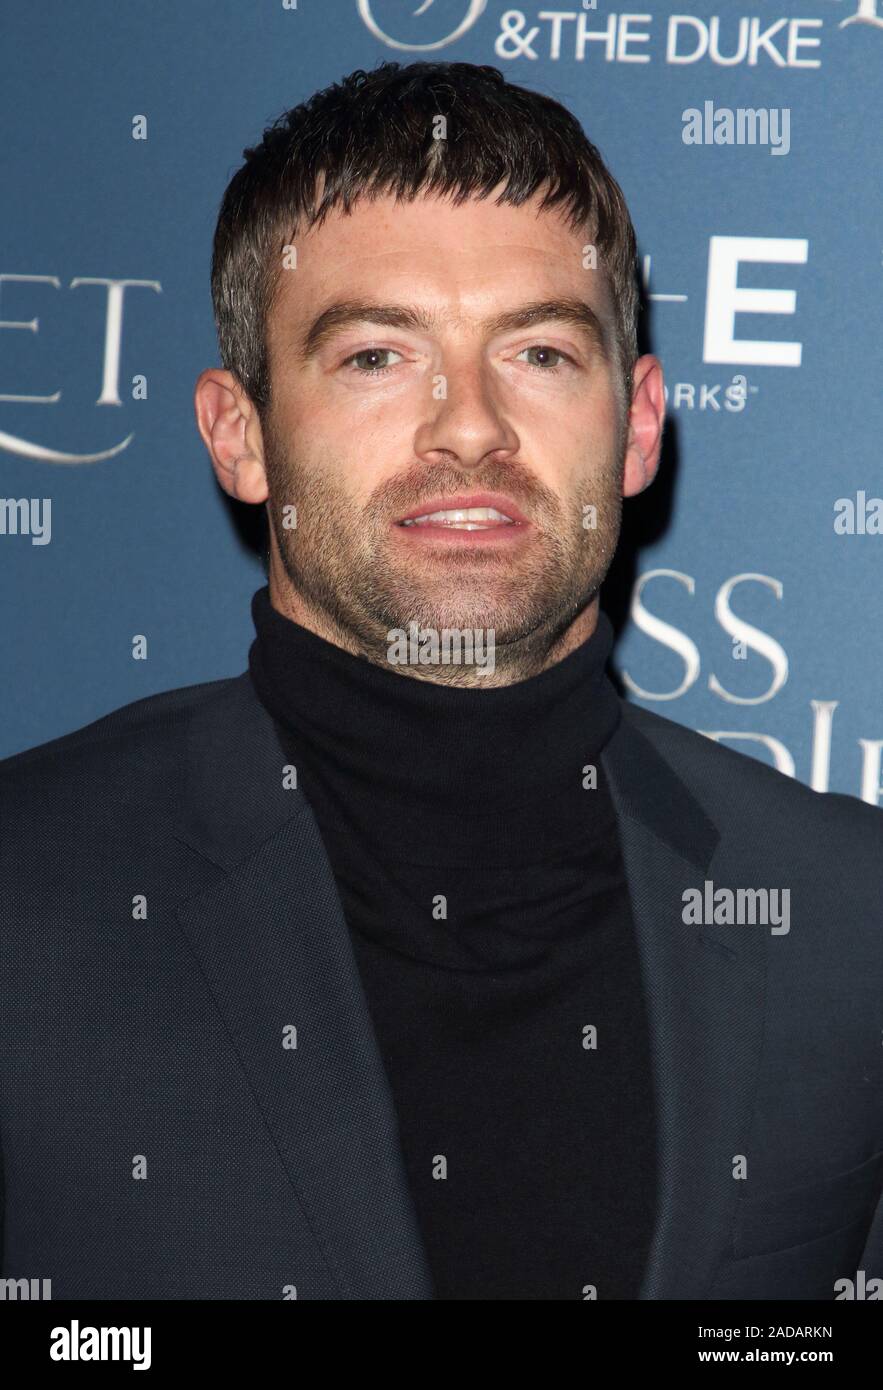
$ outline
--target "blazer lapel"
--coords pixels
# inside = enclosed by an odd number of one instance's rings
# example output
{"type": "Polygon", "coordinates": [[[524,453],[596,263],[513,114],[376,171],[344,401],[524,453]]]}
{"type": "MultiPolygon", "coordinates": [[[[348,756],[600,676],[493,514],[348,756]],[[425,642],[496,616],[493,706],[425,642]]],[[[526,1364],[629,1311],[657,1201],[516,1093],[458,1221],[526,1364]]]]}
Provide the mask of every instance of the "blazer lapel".
{"type": "MultiPolygon", "coordinates": [[[[760,1054],[766,945],[762,927],[689,926],[682,921],[683,891],[714,879],[715,852],[720,856],[719,834],[702,807],[636,723],[630,707],[624,703],[623,720],[601,756],[615,804],[641,962],[650,1026],[658,1157],[656,1222],[640,1299],[700,1299],[705,1296],[720,1263],[727,1255],[738,1184],[731,1178],[734,1156],[747,1153],[753,1094],[760,1054]]],[[[723,864],[720,885],[738,887],[728,878],[723,864]]]]}
{"type": "Polygon", "coordinates": [[[247,672],[194,714],[187,738],[184,803],[177,836],[221,870],[214,884],[178,905],[177,914],[214,997],[261,1114],[343,1299],[432,1299],[431,1277],[404,1171],[395,1112],[331,870],[312,811],[300,791],[283,789],[284,756],[271,721],[254,695],[247,672]]]}

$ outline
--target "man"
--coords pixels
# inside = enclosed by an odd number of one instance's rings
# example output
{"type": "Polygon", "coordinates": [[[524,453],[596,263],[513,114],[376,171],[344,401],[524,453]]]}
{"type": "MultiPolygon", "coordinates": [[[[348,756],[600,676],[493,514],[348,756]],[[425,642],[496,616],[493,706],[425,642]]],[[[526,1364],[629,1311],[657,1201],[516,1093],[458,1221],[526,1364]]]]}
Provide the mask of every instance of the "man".
{"type": "Polygon", "coordinates": [[[203,371],[195,389],[196,421],[222,488],[239,502],[267,508],[270,583],[253,598],[256,637],[243,675],[149,698],[3,764],[2,1144],[5,1179],[4,1275],[51,1277],[54,1298],[559,1299],[831,1299],[883,1273],[883,1103],[881,1099],[882,823],[878,812],[843,795],[824,795],[619,698],[604,671],[613,635],[598,599],[619,535],[621,499],[644,490],[657,472],[665,406],[660,363],[636,350],[635,237],[621,192],[572,116],[557,104],[467,64],[384,65],[320,93],[270,127],[228,186],[215,235],[212,286],[224,368],[203,371]]]}

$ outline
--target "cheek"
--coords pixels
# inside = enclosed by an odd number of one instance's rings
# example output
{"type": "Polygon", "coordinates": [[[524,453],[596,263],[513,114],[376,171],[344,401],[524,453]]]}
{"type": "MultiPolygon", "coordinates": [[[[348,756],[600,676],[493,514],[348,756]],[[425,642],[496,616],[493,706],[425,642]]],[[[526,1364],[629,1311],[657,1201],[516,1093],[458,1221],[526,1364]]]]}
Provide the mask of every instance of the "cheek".
{"type": "Polygon", "coordinates": [[[370,413],[361,410],[359,420],[347,419],[338,414],[332,420],[324,422],[314,443],[321,439],[321,453],[326,466],[331,469],[339,485],[344,488],[357,504],[364,506],[384,484],[414,466],[418,456],[415,450],[416,417],[413,406],[409,409],[386,405],[381,410],[375,402],[370,413]]]}
{"type": "Polygon", "coordinates": [[[608,373],[583,375],[565,392],[553,393],[538,400],[528,397],[522,402],[516,396],[511,403],[516,424],[520,417],[535,432],[557,439],[596,439],[599,451],[603,451],[606,442],[613,444],[619,410],[619,401],[615,383],[608,373]]]}
{"type": "Polygon", "coordinates": [[[331,448],[343,455],[377,447],[401,446],[403,440],[412,440],[421,418],[421,397],[414,392],[406,393],[399,387],[394,393],[389,387],[372,390],[339,390],[311,398],[305,397],[297,414],[297,423],[303,436],[327,449],[331,448]]]}
{"type": "Polygon", "coordinates": [[[569,493],[584,484],[587,478],[598,478],[610,472],[617,455],[618,404],[613,394],[606,392],[549,414],[542,422],[532,422],[529,432],[522,433],[521,455],[527,460],[531,460],[535,471],[546,482],[560,492],[569,493]]]}
{"type": "Polygon", "coordinates": [[[349,497],[356,493],[367,495],[378,481],[384,460],[396,456],[390,446],[390,432],[377,417],[356,424],[339,409],[319,408],[306,395],[297,400],[289,398],[284,404],[277,403],[274,413],[272,433],[266,437],[266,445],[283,465],[283,474],[296,474],[307,488],[311,480],[318,486],[349,497]]]}

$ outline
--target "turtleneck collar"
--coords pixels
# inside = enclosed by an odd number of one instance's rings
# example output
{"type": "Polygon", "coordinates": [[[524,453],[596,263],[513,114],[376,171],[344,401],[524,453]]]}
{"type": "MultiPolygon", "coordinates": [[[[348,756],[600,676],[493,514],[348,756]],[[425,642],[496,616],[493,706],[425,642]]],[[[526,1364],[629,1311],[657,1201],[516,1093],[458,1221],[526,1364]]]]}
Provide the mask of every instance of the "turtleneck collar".
{"type": "Polygon", "coordinates": [[[591,803],[602,801],[583,785],[583,767],[594,764],[602,781],[598,756],[622,718],[619,697],[604,671],[613,641],[613,626],[601,610],[593,635],[552,667],[519,683],[486,689],[447,686],[407,676],[341,649],[275,610],[265,585],[251,599],[256,638],[249,651],[249,668],[260,700],[285,731],[303,769],[300,786],[311,801],[310,777],[357,803],[370,804],[378,833],[395,833],[399,842],[414,834],[425,848],[440,834],[451,849],[476,845],[483,835],[500,843],[517,828],[522,853],[585,835],[591,803]],[[401,811],[414,812],[413,828],[401,811]]]}

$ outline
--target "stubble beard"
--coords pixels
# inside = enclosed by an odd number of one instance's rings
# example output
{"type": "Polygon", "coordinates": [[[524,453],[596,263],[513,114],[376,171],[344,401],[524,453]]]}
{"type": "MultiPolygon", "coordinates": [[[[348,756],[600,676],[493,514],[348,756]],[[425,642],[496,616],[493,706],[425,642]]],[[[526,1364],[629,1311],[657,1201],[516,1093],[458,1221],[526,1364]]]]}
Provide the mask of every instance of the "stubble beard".
{"type": "Polygon", "coordinates": [[[361,513],[327,473],[304,467],[270,433],[265,432],[269,519],[298,620],[345,649],[387,667],[391,629],[408,632],[412,623],[440,634],[444,628],[494,633],[496,680],[478,680],[470,667],[450,665],[395,668],[408,675],[452,685],[495,684],[524,679],[544,668],[576,616],[595,598],[612,561],[620,531],[622,459],[611,459],[569,504],[518,465],[499,462],[468,476],[445,464],[431,470],[422,464],[381,484],[361,513]],[[390,523],[426,498],[483,489],[511,496],[533,523],[534,533],[518,556],[501,549],[446,546],[443,553],[410,554],[390,532],[390,523]],[[291,530],[281,524],[285,506],[296,506],[297,526],[291,530]],[[595,508],[595,527],[585,527],[585,505],[595,508]]]}

